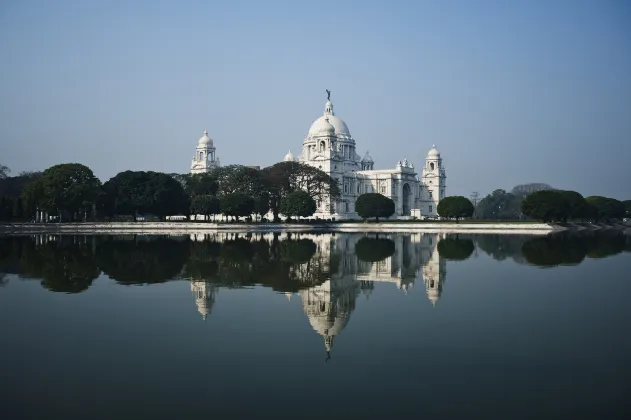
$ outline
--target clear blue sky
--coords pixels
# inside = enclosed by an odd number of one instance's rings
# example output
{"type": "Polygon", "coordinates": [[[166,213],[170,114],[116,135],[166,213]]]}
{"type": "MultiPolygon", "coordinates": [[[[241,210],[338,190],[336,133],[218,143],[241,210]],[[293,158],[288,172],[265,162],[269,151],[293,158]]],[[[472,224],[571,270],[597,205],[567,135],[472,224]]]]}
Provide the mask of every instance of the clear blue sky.
{"type": "Polygon", "coordinates": [[[405,156],[419,167],[433,143],[440,149],[448,175],[448,195],[486,194],[497,188],[509,189],[519,183],[542,182],[585,194],[631,199],[631,2],[623,0],[459,1],[133,1],[48,1],[14,0],[0,3],[0,161],[16,173],[23,170],[42,170],[56,163],[79,162],[90,166],[102,181],[125,169],[187,173],[197,141],[206,125],[223,164],[270,165],[282,159],[288,149],[298,153],[310,123],[322,114],[328,88],[332,91],[336,114],[346,121],[361,153],[369,149],[379,169],[391,168],[405,156]]]}

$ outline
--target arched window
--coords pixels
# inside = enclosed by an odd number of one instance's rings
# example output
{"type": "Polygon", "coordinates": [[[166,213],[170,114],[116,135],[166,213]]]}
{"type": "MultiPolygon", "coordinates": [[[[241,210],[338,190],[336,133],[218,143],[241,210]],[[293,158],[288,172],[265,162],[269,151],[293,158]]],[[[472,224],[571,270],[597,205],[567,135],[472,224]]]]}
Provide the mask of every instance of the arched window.
{"type": "Polygon", "coordinates": [[[319,151],[322,152],[324,152],[325,148],[325,142],[323,141],[320,142],[320,147],[319,151]]]}
{"type": "Polygon", "coordinates": [[[432,172],[435,168],[434,164],[432,161],[430,164],[430,170],[432,170],[432,172]]]}
{"type": "Polygon", "coordinates": [[[347,202],[345,202],[345,212],[348,213],[349,211],[349,203],[347,202]]]}
{"type": "Polygon", "coordinates": [[[203,160],[203,152],[199,152],[199,159],[200,161],[203,160]]]}

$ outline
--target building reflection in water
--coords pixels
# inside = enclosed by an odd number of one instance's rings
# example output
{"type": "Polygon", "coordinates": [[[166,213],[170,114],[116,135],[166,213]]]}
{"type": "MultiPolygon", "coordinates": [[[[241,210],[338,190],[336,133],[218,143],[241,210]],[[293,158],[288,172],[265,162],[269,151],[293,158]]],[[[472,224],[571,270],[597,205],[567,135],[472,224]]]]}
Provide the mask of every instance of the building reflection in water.
{"type": "MultiPolygon", "coordinates": [[[[429,301],[434,305],[440,300],[446,272],[446,261],[438,255],[437,243],[442,237],[437,234],[379,235],[379,237],[394,242],[394,251],[392,255],[378,261],[371,262],[363,260],[356,252],[357,241],[367,236],[362,234],[324,235],[301,234],[300,238],[312,240],[318,248],[314,259],[329,265],[331,276],[322,284],[297,291],[305,313],[313,329],[323,338],[328,360],[335,339],[347,325],[360,295],[368,298],[373,291],[375,282],[392,283],[405,294],[417,284],[423,284],[429,301]]],[[[210,314],[217,295],[217,287],[208,281],[191,280],[191,288],[198,310],[204,319],[210,314]]],[[[233,238],[234,234],[226,234],[218,233],[201,237],[193,236],[192,240],[209,240],[221,241],[233,238]]],[[[307,274],[307,262],[296,267],[297,272],[307,274]]],[[[269,241],[274,240],[274,235],[270,233],[257,235],[269,241]]],[[[287,299],[291,301],[293,293],[285,292],[287,299]]],[[[283,240],[286,234],[281,234],[278,240],[283,240]]]]}
{"type": "Polygon", "coordinates": [[[191,289],[198,311],[202,316],[205,321],[207,317],[211,312],[218,292],[218,287],[213,283],[206,281],[191,280],[191,289]]]}

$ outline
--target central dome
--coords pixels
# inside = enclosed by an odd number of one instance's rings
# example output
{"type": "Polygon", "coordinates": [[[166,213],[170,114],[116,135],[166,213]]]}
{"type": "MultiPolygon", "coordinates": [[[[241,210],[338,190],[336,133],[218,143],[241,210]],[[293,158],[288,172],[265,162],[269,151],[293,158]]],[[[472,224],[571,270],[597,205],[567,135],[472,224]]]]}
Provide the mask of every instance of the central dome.
{"type": "Polygon", "coordinates": [[[345,122],[341,119],[336,116],[332,115],[324,115],[316,120],[312,125],[309,131],[308,136],[310,137],[315,135],[319,132],[326,121],[324,120],[328,117],[328,122],[333,126],[336,135],[351,137],[349,130],[345,122]]]}
{"type": "Polygon", "coordinates": [[[333,126],[336,136],[351,138],[350,132],[345,122],[334,114],[333,109],[333,105],[329,100],[325,105],[325,110],[324,115],[317,119],[311,126],[308,133],[308,137],[316,136],[321,133],[323,128],[330,124],[333,126]]]}

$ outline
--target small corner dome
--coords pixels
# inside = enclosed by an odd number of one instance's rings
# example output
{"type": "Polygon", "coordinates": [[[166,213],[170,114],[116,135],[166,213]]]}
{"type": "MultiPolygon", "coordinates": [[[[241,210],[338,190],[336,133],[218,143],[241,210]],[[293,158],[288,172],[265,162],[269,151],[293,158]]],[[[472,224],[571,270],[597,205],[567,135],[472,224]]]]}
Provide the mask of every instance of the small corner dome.
{"type": "Polygon", "coordinates": [[[374,163],[374,162],[371,156],[370,157],[368,150],[362,160],[362,162],[367,162],[374,163]]]}
{"type": "Polygon", "coordinates": [[[293,154],[292,154],[290,150],[285,156],[283,160],[284,161],[286,162],[291,161],[295,161],[295,158],[293,154]]]}
{"type": "Polygon", "coordinates": [[[207,130],[205,128],[203,136],[199,139],[198,144],[199,145],[201,146],[212,145],[213,143],[212,139],[208,136],[207,130]]]}
{"type": "Polygon", "coordinates": [[[440,153],[434,144],[431,149],[428,153],[428,157],[440,157],[440,153]]]}

